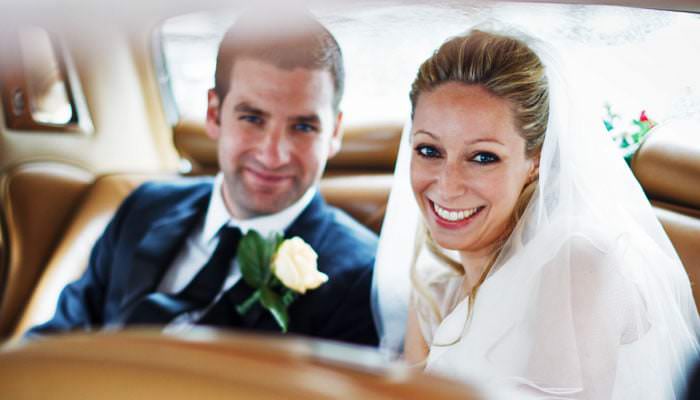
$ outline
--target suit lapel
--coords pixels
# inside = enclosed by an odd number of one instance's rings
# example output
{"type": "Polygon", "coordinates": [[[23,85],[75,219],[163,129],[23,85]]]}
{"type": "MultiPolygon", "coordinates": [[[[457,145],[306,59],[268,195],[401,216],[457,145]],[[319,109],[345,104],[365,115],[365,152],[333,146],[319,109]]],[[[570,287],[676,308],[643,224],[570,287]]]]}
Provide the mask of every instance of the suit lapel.
{"type": "MultiPolygon", "coordinates": [[[[121,303],[121,309],[125,310],[132,306],[138,299],[155,290],[162,277],[176,255],[185,239],[194,226],[205,214],[209,195],[199,196],[192,201],[182,203],[160,218],[155,220],[140,242],[135,250],[129,272],[124,296],[121,303]]],[[[129,315],[122,311],[121,315],[129,315]]],[[[210,190],[205,194],[211,194],[210,190]]]]}
{"type": "Polygon", "coordinates": [[[285,230],[284,237],[287,238],[298,236],[305,240],[312,248],[317,249],[320,244],[325,233],[324,219],[325,203],[321,195],[317,192],[311,202],[290,226],[285,230]]]}

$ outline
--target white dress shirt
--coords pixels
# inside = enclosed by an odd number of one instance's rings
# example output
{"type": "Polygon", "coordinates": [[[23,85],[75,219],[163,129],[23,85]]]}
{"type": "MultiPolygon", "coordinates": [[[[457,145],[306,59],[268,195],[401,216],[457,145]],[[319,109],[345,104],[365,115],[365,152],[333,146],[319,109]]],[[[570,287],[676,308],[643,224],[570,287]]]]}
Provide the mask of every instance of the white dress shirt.
{"type": "MultiPolygon", "coordinates": [[[[223,176],[220,172],[216,177],[213,186],[212,194],[205,217],[202,222],[198,223],[186,239],[182,248],[165,274],[157,289],[160,292],[172,294],[179,292],[191,281],[212,255],[219,241],[217,234],[222,226],[226,225],[239,228],[244,235],[248,230],[254,229],[265,237],[274,232],[283,232],[298,217],[311,201],[317,190],[315,185],[309,188],[305,194],[297,201],[285,209],[277,213],[243,220],[233,218],[226,207],[222,194],[223,176]]],[[[188,328],[206,312],[208,309],[198,310],[179,316],[166,327],[166,331],[178,331],[188,328]]],[[[231,263],[230,271],[220,293],[216,297],[212,304],[216,302],[222,294],[236,283],[242,277],[235,258],[231,263]]]]}

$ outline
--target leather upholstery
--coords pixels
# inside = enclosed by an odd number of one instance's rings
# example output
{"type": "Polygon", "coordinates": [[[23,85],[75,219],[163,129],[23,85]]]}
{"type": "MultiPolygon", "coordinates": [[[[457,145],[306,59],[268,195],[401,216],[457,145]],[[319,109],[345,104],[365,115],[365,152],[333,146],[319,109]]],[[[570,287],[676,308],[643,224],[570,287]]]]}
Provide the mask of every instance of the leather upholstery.
{"type": "Polygon", "coordinates": [[[212,399],[366,399],[371,400],[394,399],[476,399],[475,390],[469,385],[425,374],[401,364],[387,363],[379,353],[361,347],[295,337],[270,337],[229,333],[208,329],[199,329],[178,337],[151,331],[134,331],[103,333],[95,335],[75,334],[4,349],[0,354],[0,386],[4,397],[16,400],[46,398],[59,400],[81,398],[117,399],[128,398],[144,399],[161,398],[174,400],[195,398],[212,399]]]}
{"type": "Polygon", "coordinates": [[[632,165],[634,173],[647,194],[651,199],[664,201],[668,203],[684,206],[700,211],[700,120],[674,120],[655,127],[633,158],[632,165]]]}
{"type": "Polygon", "coordinates": [[[674,120],[655,127],[638,151],[632,161],[632,170],[654,206],[657,216],[672,242],[689,276],[693,289],[696,302],[700,301],[700,139],[700,120],[674,120]]]}
{"type": "Polygon", "coordinates": [[[696,302],[700,301],[700,217],[686,214],[675,211],[669,208],[662,203],[654,202],[656,214],[672,242],[690,278],[693,291],[696,302]]]}
{"type": "Polygon", "coordinates": [[[68,283],[78,278],[86,268],[91,248],[104,229],[121,202],[131,191],[148,178],[154,180],[155,176],[120,174],[122,175],[107,175],[97,178],[86,190],[83,201],[77,206],[73,217],[64,229],[61,239],[52,251],[44,269],[14,330],[14,335],[19,335],[34,325],[49,319],[53,314],[60,291],[68,283]]]}
{"type": "Polygon", "coordinates": [[[379,235],[386,209],[386,205],[393,180],[393,174],[380,174],[368,175],[336,176],[325,177],[321,183],[321,190],[327,202],[344,210],[360,222],[379,235]]]}
{"type": "MultiPolygon", "coordinates": [[[[342,172],[355,174],[380,171],[389,172],[393,170],[398,150],[402,129],[401,124],[388,124],[379,126],[363,127],[354,127],[345,129],[341,152],[328,162],[327,171],[332,174],[342,172]]],[[[173,138],[175,146],[183,159],[189,161],[192,167],[191,174],[212,174],[218,171],[218,164],[215,143],[205,133],[204,126],[201,122],[181,121],[173,130],[173,138]]]]}
{"type": "MultiPolygon", "coordinates": [[[[97,178],[80,168],[51,162],[31,162],[5,171],[0,182],[3,223],[0,232],[0,263],[0,272],[7,270],[5,289],[0,306],[0,337],[11,333],[16,337],[29,327],[50,318],[61,288],[83,272],[92,245],[124,197],[143,180],[157,178],[153,175],[104,175],[97,178]]],[[[692,139],[693,132],[700,132],[700,122],[670,123],[657,127],[639,151],[632,164],[633,170],[654,204],[658,217],[678,252],[693,283],[700,281],[700,141],[692,139]]],[[[362,170],[345,169],[354,163],[368,162],[368,170],[387,168],[392,155],[369,162],[360,155],[363,151],[359,141],[352,145],[344,144],[347,155],[339,154],[336,164],[330,165],[321,185],[321,189],[328,202],[343,209],[376,232],[380,231],[393,175],[387,172],[366,173],[362,170]]],[[[200,165],[207,165],[212,150],[205,145],[198,154],[193,146],[185,146],[200,165]]],[[[368,130],[367,136],[379,140],[378,130],[368,130]]],[[[694,284],[696,298],[700,299],[700,285],[694,284]]],[[[371,146],[368,141],[362,146],[371,146]]]]}
{"type": "MultiPolygon", "coordinates": [[[[33,268],[34,275],[18,275],[17,279],[24,279],[21,300],[30,299],[15,326],[13,321],[6,321],[8,332],[16,338],[33,325],[48,320],[53,313],[58,296],[62,288],[81,274],[86,266],[90,250],[120,203],[134,188],[147,179],[162,179],[175,178],[175,175],[165,176],[125,174],[99,176],[92,185],[87,183],[82,187],[84,192],[82,201],[78,203],[70,221],[55,224],[54,229],[64,229],[57,246],[46,245],[42,250],[44,261],[33,268]],[[46,265],[45,269],[41,273],[40,265],[46,265]],[[31,291],[36,281],[36,288],[31,291]]],[[[322,179],[321,190],[328,202],[343,209],[358,220],[378,233],[383,219],[384,209],[392,183],[392,175],[379,174],[363,176],[336,176],[322,179]]],[[[47,179],[38,175],[37,179],[47,179]]],[[[16,264],[20,265],[21,261],[17,259],[16,264]]]]}
{"type": "Polygon", "coordinates": [[[3,246],[4,259],[5,281],[0,283],[4,289],[0,298],[0,337],[8,333],[32,292],[54,245],[59,238],[77,203],[94,178],[92,174],[80,168],[66,164],[50,162],[36,162],[16,166],[3,173],[0,182],[0,196],[2,207],[4,236],[0,242],[3,246]]]}

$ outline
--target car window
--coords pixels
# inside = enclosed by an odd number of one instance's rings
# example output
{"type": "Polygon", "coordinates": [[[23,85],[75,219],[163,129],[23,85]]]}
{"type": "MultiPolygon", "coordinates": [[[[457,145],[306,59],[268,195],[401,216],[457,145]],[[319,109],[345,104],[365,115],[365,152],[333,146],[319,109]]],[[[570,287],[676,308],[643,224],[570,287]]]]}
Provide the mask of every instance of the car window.
{"type": "MultiPolygon", "coordinates": [[[[420,63],[448,37],[465,31],[473,25],[499,21],[536,36],[551,44],[572,68],[568,76],[576,81],[578,90],[574,95],[588,106],[587,111],[600,117],[602,130],[606,119],[617,130],[635,130],[641,116],[658,122],[679,117],[700,117],[700,40],[700,15],[689,13],[610,6],[599,6],[507,3],[475,6],[449,2],[437,2],[404,4],[383,2],[379,5],[342,5],[312,10],[336,36],[344,52],[347,73],[346,93],[342,106],[348,124],[365,124],[404,121],[409,113],[408,90],[420,63]]],[[[166,20],[158,30],[165,62],[162,73],[167,74],[180,118],[203,120],[206,103],[206,90],[212,86],[217,44],[226,28],[236,18],[231,12],[189,14],[166,20]]]]}

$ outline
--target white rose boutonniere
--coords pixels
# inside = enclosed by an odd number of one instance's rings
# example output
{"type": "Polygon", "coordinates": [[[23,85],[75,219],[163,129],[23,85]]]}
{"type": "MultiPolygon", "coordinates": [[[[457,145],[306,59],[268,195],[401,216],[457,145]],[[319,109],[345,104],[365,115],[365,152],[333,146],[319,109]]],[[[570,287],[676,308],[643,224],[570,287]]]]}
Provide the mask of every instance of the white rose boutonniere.
{"type": "Polygon", "coordinates": [[[237,313],[246,314],[257,301],[272,314],[283,332],[287,332],[289,320],[287,309],[297,296],[317,288],[328,280],[327,275],[317,270],[317,254],[308,244],[298,237],[285,240],[279,233],[274,234],[268,238],[263,238],[257,231],[251,230],[240,240],[237,257],[243,278],[247,284],[256,289],[254,293],[245,301],[237,307],[237,313]]]}
{"type": "Polygon", "coordinates": [[[328,280],[328,276],[317,270],[317,255],[311,247],[299,237],[295,237],[290,239],[283,241],[273,258],[271,267],[275,276],[280,280],[282,284],[298,293],[303,294],[308,290],[315,289],[328,280]]]}

